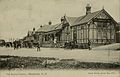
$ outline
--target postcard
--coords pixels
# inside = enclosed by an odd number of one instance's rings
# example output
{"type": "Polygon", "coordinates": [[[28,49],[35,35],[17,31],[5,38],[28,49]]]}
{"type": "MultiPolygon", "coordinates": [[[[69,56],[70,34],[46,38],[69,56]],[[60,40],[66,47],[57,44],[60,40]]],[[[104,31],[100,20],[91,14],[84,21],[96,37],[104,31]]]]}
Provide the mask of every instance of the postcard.
{"type": "Polygon", "coordinates": [[[118,0],[61,0],[0,0],[0,77],[120,77],[120,1],[118,0]]]}

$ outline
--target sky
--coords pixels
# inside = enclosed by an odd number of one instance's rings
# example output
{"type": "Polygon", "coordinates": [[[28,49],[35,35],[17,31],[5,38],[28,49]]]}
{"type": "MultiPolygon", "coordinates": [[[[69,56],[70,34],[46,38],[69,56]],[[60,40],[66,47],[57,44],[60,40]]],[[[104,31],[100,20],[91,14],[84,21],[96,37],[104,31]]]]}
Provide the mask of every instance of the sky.
{"type": "Polygon", "coordinates": [[[40,26],[41,25],[48,24],[49,21],[52,21],[52,24],[60,23],[60,18],[66,14],[66,16],[77,17],[84,15],[85,15],[85,6],[89,3],[90,3],[92,8],[92,12],[99,10],[100,10],[104,7],[105,10],[118,22],[120,22],[120,0],[0,0],[0,39],[10,40],[8,39],[13,38],[15,38],[13,39],[19,38],[19,39],[24,37],[25,35],[26,37],[27,32],[32,30],[34,26],[36,29],[37,30],[40,26]]]}

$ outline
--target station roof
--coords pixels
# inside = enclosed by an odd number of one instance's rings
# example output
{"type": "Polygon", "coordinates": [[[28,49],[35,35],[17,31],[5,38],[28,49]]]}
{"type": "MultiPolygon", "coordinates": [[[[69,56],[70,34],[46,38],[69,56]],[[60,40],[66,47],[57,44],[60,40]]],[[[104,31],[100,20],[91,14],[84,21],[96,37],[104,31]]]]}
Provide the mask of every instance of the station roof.
{"type": "Polygon", "coordinates": [[[57,30],[62,28],[62,24],[60,23],[61,24],[49,25],[44,25],[40,27],[37,31],[38,32],[46,32],[50,31],[57,30]]]}

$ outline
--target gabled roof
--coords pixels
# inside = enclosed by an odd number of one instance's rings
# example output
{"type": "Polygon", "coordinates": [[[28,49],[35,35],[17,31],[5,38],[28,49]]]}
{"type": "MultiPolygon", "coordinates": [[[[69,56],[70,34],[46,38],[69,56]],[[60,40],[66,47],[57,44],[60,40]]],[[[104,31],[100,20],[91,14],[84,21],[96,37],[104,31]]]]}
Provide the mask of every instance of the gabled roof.
{"type": "Polygon", "coordinates": [[[106,13],[117,25],[117,22],[107,13],[104,9],[91,13],[89,13],[89,14],[78,17],[71,17],[65,16],[65,17],[67,21],[70,25],[71,26],[77,25],[85,23],[87,23],[91,20],[97,16],[102,12],[106,13]]]}
{"type": "Polygon", "coordinates": [[[86,23],[92,19],[94,17],[99,14],[102,10],[98,11],[92,13],[89,13],[89,14],[78,17],[67,17],[66,15],[66,19],[70,25],[71,26],[78,25],[79,24],[86,23]]]}
{"type": "Polygon", "coordinates": [[[101,12],[101,11],[102,10],[98,11],[88,14],[84,16],[83,17],[80,21],[75,21],[74,25],[85,23],[89,22],[90,20],[101,12]]]}
{"type": "Polygon", "coordinates": [[[67,17],[66,15],[66,19],[70,25],[74,25],[73,24],[75,21],[76,19],[77,21],[78,17],[67,17]]]}
{"type": "Polygon", "coordinates": [[[46,32],[50,31],[57,30],[62,28],[62,24],[60,23],[61,24],[49,25],[44,25],[37,30],[37,32],[46,32]]]}
{"type": "MultiPolygon", "coordinates": [[[[70,26],[81,25],[79,24],[87,23],[93,19],[93,18],[97,17],[100,13],[104,12],[106,14],[116,23],[118,23],[103,9],[92,13],[91,13],[78,17],[71,17],[65,16],[66,21],[68,22],[70,26]]],[[[62,23],[58,24],[52,25],[45,25],[41,27],[36,31],[38,32],[45,32],[54,31],[62,28],[62,23]]]]}

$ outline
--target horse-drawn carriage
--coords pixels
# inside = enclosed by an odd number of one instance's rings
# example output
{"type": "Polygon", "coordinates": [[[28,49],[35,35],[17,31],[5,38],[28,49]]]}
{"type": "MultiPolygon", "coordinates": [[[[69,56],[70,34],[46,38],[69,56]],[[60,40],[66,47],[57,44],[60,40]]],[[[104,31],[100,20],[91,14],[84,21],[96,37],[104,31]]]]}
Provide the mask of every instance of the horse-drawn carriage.
{"type": "Polygon", "coordinates": [[[65,42],[64,47],[64,48],[68,49],[72,49],[77,48],[77,46],[75,42],[73,41],[69,42],[65,42]]]}
{"type": "Polygon", "coordinates": [[[0,40],[0,46],[5,46],[5,40],[1,39],[0,40]]]}

